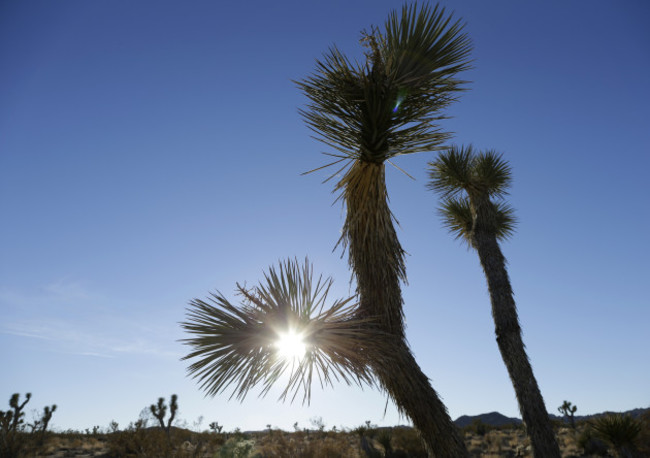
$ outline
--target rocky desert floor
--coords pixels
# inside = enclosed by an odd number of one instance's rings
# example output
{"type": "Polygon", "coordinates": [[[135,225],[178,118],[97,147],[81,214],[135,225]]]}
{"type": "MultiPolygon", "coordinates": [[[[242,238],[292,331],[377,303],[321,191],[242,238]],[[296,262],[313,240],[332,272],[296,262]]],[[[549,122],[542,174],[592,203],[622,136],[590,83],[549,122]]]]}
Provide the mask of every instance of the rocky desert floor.
{"type": "MultiPolygon", "coordinates": [[[[119,440],[111,434],[86,435],[65,433],[51,435],[41,449],[25,456],[54,458],[73,457],[78,458],[136,456],[211,457],[244,457],[251,458],[284,457],[298,458],[341,457],[359,458],[370,457],[426,457],[414,431],[409,428],[381,429],[360,434],[355,431],[348,432],[302,431],[290,433],[277,430],[251,433],[217,434],[187,432],[187,441],[177,437],[172,449],[158,448],[166,438],[159,435],[147,440],[146,434],[128,436],[124,434],[119,440]]],[[[465,431],[465,441],[472,457],[488,458],[511,457],[532,457],[530,442],[522,428],[494,429],[481,434],[465,431]]],[[[614,451],[586,454],[580,443],[580,437],[584,431],[584,426],[574,429],[563,427],[556,430],[563,457],[615,456],[614,451]]]]}

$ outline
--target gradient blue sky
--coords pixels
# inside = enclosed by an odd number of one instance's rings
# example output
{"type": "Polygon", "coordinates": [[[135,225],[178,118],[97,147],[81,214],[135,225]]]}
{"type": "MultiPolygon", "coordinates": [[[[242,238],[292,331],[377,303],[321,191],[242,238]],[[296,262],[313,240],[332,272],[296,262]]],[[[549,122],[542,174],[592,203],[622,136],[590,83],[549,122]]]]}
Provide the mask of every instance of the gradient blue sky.
{"type": "MultiPolygon", "coordinates": [[[[335,248],[345,211],[333,203],[332,184],[320,184],[328,172],[300,176],[327,161],[297,112],[306,100],[291,82],[312,72],[315,61],[333,42],[352,57],[361,57],[360,30],[382,22],[398,1],[303,1],[280,2],[11,0],[0,2],[0,386],[0,406],[15,392],[33,392],[30,409],[58,403],[52,424],[59,429],[107,426],[112,419],[125,426],[158,397],[179,394],[180,416],[190,424],[202,415],[231,429],[262,429],[268,424],[289,429],[319,415],[328,426],[356,426],[367,420],[384,426],[405,422],[379,391],[342,386],[314,391],[311,406],[275,402],[279,391],[259,400],[254,392],[242,403],[222,397],[206,398],[185,372],[182,322],[187,301],[218,289],[230,297],[236,282],[256,283],[268,266],[283,258],[310,256],[316,271],[334,277],[334,297],[350,293],[348,263],[335,248]]],[[[529,353],[550,413],[566,399],[578,405],[578,415],[650,406],[649,312],[650,154],[650,5],[645,1],[449,1],[443,4],[463,20],[474,43],[475,68],[465,74],[472,87],[449,111],[443,128],[455,132],[454,142],[502,151],[513,167],[514,183],[510,200],[521,220],[515,237],[504,245],[529,353]]],[[[406,251],[409,285],[404,288],[408,338],[419,362],[454,417],[497,410],[509,416],[519,416],[515,396],[496,345],[485,282],[476,256],[441,228],[436,196],[426,190],[426,162],[436,156],[432,152],[396,160],[416,181],[391,168],[387,176],[392,208],[401,224],[399,235],[406,251]]]]}

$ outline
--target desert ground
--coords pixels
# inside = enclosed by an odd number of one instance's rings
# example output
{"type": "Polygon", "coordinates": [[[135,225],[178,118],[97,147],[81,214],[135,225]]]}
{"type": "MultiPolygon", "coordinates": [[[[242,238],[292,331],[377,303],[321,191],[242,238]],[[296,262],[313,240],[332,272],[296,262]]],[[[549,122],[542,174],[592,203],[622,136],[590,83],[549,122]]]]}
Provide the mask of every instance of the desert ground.
{"type": "MultiPolygon", "coordinates": [[[[160,428],[142,428],[135,424],[123,431],[103,432],[98,431],[51,433],[38,447],[27,450],[23,456],[56,458],[71,457],[83,458],[96,457],[208,457],[212,458],[233,457],[263,458],[270,457],[312,458],[329,457],[427,457],[414,430],[407,427],[383,428],[361,427],[346,431],[305,430],[290,432],[271,429],[259,432],[243,432],[236,430],[230,433],[194,432],[185,429],[173,428],[168,436],[160,428]]],[[[532,457],[530,443],[522,426],[512,426],[496,428],[487,425],[475,424],[464,429],[465,442],[472,457],[481,458],[516,457],[532,457]]],[[[556,425],[556,433],[564,458],[575,457],[612,457],[625,456],[610,444],[591,434],[589,423],[577,424],[575,429],[564,425],[556,425]]],[[[644,428],[637,440],[637,457],[650,456],[648,424],[644,422],[644,428]]]]}

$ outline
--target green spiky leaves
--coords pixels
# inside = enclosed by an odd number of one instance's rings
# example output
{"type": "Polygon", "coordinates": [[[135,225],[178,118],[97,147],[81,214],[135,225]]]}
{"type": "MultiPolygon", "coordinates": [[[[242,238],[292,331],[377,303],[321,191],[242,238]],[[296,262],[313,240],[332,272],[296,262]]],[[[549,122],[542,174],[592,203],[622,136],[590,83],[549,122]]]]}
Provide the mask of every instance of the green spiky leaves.
{"type": "Polygon", "coordinates": [[[452,23],[450,16],[445,15],[444,9],[412,6],[402,8],[401,17],[395,11],[389,16],[383,32],[373,28],[372,33],[364,35],[362,41],[370,50],[365,63],[353,63],[336,48],[331,48],[317,64],[315,73],[296,84],[310,100],[306,110],[300,110],[309,128],[316,133],[318,139],[337,150],[337,162],[359,160],[366,162],[381,163],[398,155],[434,150],[449,136],[439,130],[436,124],[442,117],[440,111],[451,103],[464,82],[456,78],[456,74],[468,68],[471,45],[459,22],[452,23]]]}
{"type": "Polygon", "coordinates": [[[501,155],[494,151],[476,152],[471,145],[467,147],[453,146],[448,150],[440,154],[436,161],[430,162],[430,189],[440,193],[443,198],[475,193],[501,198],[508,194],[507,190],[512,181],[511,169],[507,162],[503,160],[501,155]]]}
{"type": "Polygon", "coordinates": [[[596,434],[608,441],[619,451],[624,448],[635,448],[635,442],[642,430],[642,425],[640,422],[629,415],[615,414],[610,414],[602,417],[598,418],[591,422],[591,427],[596,434]]]}
{"type": "Polygon", "coordinates": [[[313,281],[311,267],[307,261],[301,266],[295,261],[289,260],[280,264],[278,269],[271,267],[260,285],[250,290],[237,284],[238,293],[243,298],[240,304],[234,305],[218,292],[206,301],[198,299],[191,301],[187,314],[187,321],[180,325],[193,336],[183,341],[194,350],[183,359],[195,359],[188,369],[208,395],[213,396],[222,392],[230,385],[235,385],[232,395],[242,400],[253,386],[262,386],[261,395],[266,395],[274,384],[283,378],[287,381],[280,398],[284,400],[292,392],[292,401],[302,390],[304,402],[309,402],[313,378],[317,378],[322,386],[341,380],[349,384],[373,384],[373,377],[368,368],[368,361],[387,351],[384,336],[372,328],[372,323],[356,316],[356,305],[351,298],[335,301],[326,308],[327,296],[332,283],[332,279],[313,281]],[[299,336],[305,355],[287,357],[281,350],[281,339],[288,335],[299,336]]]}
{"type": "Polygon", "coordinates": [[[468,68],[468,58],[472,47],[469,39],[463,32],[463,24],[459,21],[452,22],[452,15],[445,16],[445,10],[436,5],[432,11],[427,5],[418,10],[417,4],[403,5],[400,17],[395,10],[390,15],[385,25],[384,51],[387,74],[399,85],[407,87],[421,87],[431,83],[440,88],[445,83],[450,84],[450,89],[461,82],[455,79],[456,74],[468,68]]]}
{"type": "MultiPolygon", "coordinates": [[[[444,200],[440,208],[440,213],[443,219],[443,224],[457,239],[461,239],[471,245],[471,236],[473,231],[474,225],[470,201],[469,197],[459,198],[450,197],[444,200]]],[[[503,202],[498,201],[493,203],[493,217],[490,221],[491,225],[490,232],[496,235],[497,239],[503,240],[513,236],[516,221],[513,208],[503,202]]]]}
{"type": "Polygon", "coordinates": [[[479,227],[494,235],[499,239],[508,239],[514,232],[516,221],[513,209],[502,200],[507,194],[512,180],[510,165],[495,151],[476,152],[471,146],[465,147],[452,146],[448,151],[441,153],[437,159],[429,163],[429,171],[430,179],[429,188],[441,194],[443,200],[440,209],[444,224],[456,237],[465,240],[471,246],[474,232],[479,227]]]}

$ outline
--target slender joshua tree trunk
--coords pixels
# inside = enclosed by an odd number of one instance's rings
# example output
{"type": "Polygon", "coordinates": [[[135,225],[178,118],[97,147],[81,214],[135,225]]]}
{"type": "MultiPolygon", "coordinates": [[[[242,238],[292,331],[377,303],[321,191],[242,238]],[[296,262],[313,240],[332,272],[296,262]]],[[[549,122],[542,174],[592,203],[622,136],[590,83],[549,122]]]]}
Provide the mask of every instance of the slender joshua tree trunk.
{"type": "Polygon", "coordinates": [[[468,457],[468,453],[459,432],[453,423],[444,405],[417,364],[405,339],[400,281],[405,279],[404,254],[396,234],[387,200],[383,163],[377,163],[357,161],[337,186],[343,193],[347,207],[347,214],[343,231],[342,242],[348,247],[350,263],[356,278],[360,302],[359,313],[364,317],[374,317],[381,332],[387,334],[394,343],[394,352],[383,360],[371,362],[371,366],[381,384],[402,412],[409,416],[420,433],[430,455],[445,458],[468,457]]]}
{"type": "Polygon", "coordinates": [[[494,233],[488,228],[492,225],[488,222],[492,214],[492,204],[487,196],[470,196],[474,223],[472,234],[472,243],[478,253],[481,265],[486,276],[491,302],[497,343],[515,390],[521,414],[531,440],[534,456],[538,458],[561,458],[560,452],[542,396],[525,350],[512,289],[506,268],[506,262],[494,233]]]}
{"type": "Polygon", "coordinates": [[[441,458],[447,457],[452,458],[469,457],[462,438],[452,421],[444,405],[431,385],[428,378],[421,370],[414,358],[404,339],[395,339],[395,352],[389,364],[379,364],[372,366],[380,382],[398,406],[402,412],[409,416],[420,434],[429,455],[441,458]]]}

